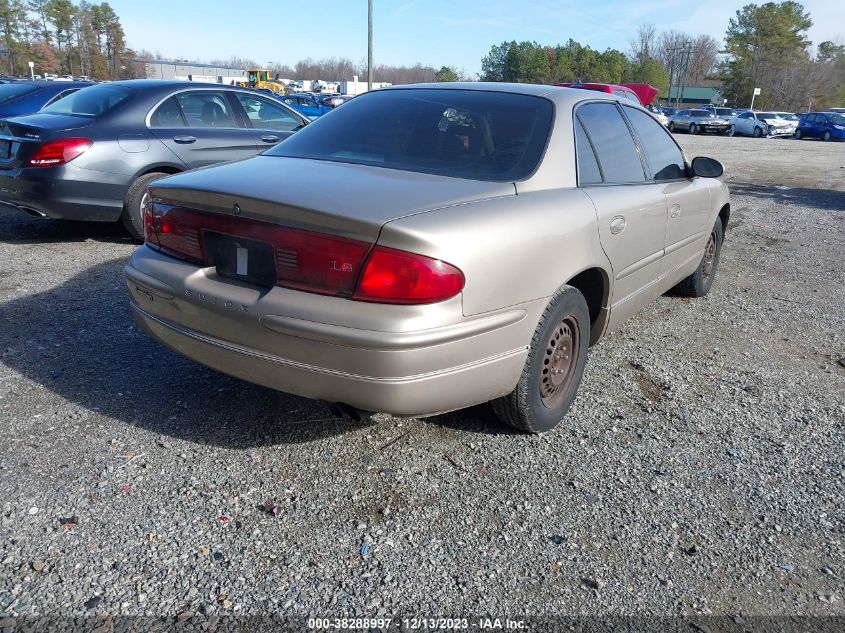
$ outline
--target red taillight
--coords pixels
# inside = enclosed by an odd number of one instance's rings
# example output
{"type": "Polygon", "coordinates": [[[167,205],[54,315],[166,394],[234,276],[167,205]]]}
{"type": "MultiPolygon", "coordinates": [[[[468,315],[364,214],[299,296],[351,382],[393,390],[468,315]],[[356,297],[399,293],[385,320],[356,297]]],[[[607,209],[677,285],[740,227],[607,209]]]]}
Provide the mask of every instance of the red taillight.
{"type": "Polygon", "coordinates": [[[61,165],[70,162],[88,150],[94,144],[91,140],[83,138],[64,138],[45,142],[37,148],[35,152],[28,160],[28,165],[35,167],[44,167],[61,165]]]}
{"type": "Polygon", "coordinates": [[[458,294],[463,289],[465,281],[463,273],[457,268],[443,261],[425,256],[380,246],[376,246],[370,256],[353,297],[358,300],[375,302],[409,304],[432,303],[445,300],[458,294]]]}
{"type": "Polygon", "coordinates": [[[462,272],[450,264],[424,256],[379,246],[374,247],[371,243],[244,218],[210,213],[157,203],[149,204],[145,212],[145,240],[151,246],[163,252],[198,264],[211,265],[215,253],[206,252],[207,232],[272,245],[277,285],[315,293],[347,297],[368,302],[411,304],[431,303],[447,299],[459,293],[465,284],[462,272]]]}

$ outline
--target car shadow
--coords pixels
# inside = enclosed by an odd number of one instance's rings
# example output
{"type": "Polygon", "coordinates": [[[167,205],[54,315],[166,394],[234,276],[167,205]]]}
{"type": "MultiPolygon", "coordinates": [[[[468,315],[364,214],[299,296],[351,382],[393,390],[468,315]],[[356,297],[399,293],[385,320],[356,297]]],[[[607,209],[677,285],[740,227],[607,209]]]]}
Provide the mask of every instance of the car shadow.
{"type": "Polygon", "coordinates": [[[744,195],[771,200],[828,211],[845,212],[845,191],[783,186],[783,189],[777,186],[730,182],[729,186],[731,193],[735,195],[744,195]]]}
{"type": "Polygon", "coordinates": [[[235,379],[195,363],[162,346],[136,328],[130,315],[128,294],[123,285],[123,267],[125,262],[122,258],[95,265],[61,284],[43,292],[10,299],[0,305],[0,361],[21,375],[85,409],[152,431],[187,441],[237,449],[278,444],[308,442],[374,424],[373,420],[359,423],[333,416],[324,403],[293,396],[235,379]]]}
{"type": "Polygon", "coordinates": [[[137,243],[118,222],[81,222],[33,217],[16,210],[3,208],[0,212],[0,243],[13,244],[71,242],[82,242],[90,240],[107,243],[124,243],[132,245],[137,243]]]}

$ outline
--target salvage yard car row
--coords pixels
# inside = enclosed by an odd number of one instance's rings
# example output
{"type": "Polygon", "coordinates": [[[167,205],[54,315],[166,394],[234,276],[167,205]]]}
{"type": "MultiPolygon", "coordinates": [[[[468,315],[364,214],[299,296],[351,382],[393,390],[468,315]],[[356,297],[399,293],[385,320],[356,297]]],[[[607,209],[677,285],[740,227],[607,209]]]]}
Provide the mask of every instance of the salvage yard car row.
{"type": "Polygon", "coordinates": [[[691,134],[708,133],[730,136],[774,137],[817,138],[827,141],[845,139],[845,115],[834,112],[810,112],[799,115],[793,113],[774,111],[770,112],[746,111],[737,111],[726,108],[695,108],[673,111],[665,124],[671,132],[683,131],[691,134]]]}

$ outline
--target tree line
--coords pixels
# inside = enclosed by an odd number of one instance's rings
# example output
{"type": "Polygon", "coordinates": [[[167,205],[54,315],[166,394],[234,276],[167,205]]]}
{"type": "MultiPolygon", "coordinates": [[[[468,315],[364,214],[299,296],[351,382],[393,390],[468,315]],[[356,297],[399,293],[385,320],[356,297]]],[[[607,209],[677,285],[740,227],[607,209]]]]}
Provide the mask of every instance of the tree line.
{"type": "Polygon", "coordinates": [[[0,72],[15,76],[30,76],[29,61],[34,62],[36,74],[82,75],[101,80],[134,77],[137,71],[132,61],[135,52],[127,48],[124,32],[117,14],[107,2],[97,3],[67,0],[0,0],[0,72]]]}
{"type": "Polygon", "coordinates": [[[684,83],[689,86],[709,79],[716,67],[718,44],[712,37],[705,35],[693,36],[675,31],[658,34],[652,25],[641,26],[636,38],[632,40],[627,53],[613,48],[599,51],[570,38],[565,44],[541,45],[536,42],[504,42],[493,46],[482,60],[481,80],[548,84],[580,81],[606,83],[619,83],[636,82],[649,83],[665,92],[671,84],[684,83]]]}
{"type": "MultiPolygon", "coordinates": [[[[819,43],[813,56],[807,31],[813,25],[809,14],[799,2],[787,1],[743,6],[730,21],[723,43],[708,35],[694,35],[672,30],[659,33],[652,24],[641,25],[626,52],[611,48],[600,52],[571,39],[564,44],[544,45],[531,41],[506,41],[492,47],[482,60],[481,80],[548,84],[579,81],[607,83],[643,82],[653,84],[664,95],[670,86],[720,86],[722,94],[729,104],[740,107],[749,105],[755,87],[762,91],[754,103],[761,108],[778,108],[791,111],[826,108],[845,104],[845,45],[827,41],[819,43]]],[[[454,80],[449,68],[445,66],[439,73],[444,81],[454,80]]]]}
{"type": "Polygon", "coordinates": [[[810,15],[800,3],[788,0],[780,3],[770,2],[758,6],[751,4],[743,6],[730,21],[725,40],[724,59],[720,65],[723,93],[730,103],[744,105],[749,102],[755,88],[760,88],[761,94],[754,100],[762,108],[777,108],[793,111],[818,110],[845,104],[845,46],[829,41],[819,43],[813,55],[812,44],[806,34],[813,23],[810,15]]]}

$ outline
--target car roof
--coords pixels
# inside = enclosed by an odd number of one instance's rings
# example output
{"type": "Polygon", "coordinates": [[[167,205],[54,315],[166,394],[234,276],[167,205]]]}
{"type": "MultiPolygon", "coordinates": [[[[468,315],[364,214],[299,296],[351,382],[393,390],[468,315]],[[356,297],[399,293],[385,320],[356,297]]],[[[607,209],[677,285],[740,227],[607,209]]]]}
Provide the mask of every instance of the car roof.
{"type": "Polygon", "coordinates": [[[587,100],[605,100],[619,102],[640,107],[632,101],[608,93],[585,89],[537,84],[507,83],[493,82],[448,82],[436,83],[406,84],[386,87],[378,90],[383,91],[418,89],[459,90],[485,92],[497,92],[530,95],[548,98],[556,102],[559,107],[572,107],[579,102],[587,100]]]}

